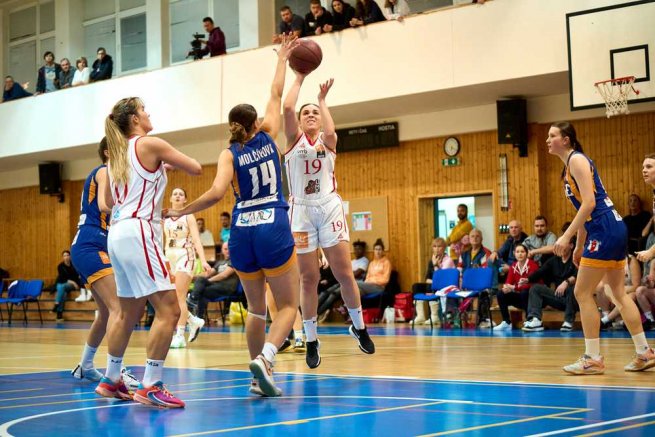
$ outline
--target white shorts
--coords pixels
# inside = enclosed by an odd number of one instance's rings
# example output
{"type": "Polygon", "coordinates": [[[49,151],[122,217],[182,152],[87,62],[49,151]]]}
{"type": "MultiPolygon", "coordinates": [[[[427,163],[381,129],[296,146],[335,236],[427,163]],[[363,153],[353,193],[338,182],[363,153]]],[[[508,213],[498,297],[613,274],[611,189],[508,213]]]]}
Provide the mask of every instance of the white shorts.
{"type": "Polygon", "coordinates": [[[326,198],[318,200],[307,200],[294,198],[290,200],[291,205],[289,211],[290,223],[296,247],[297,253],[301,254],[313,252],[319,247],[324,248],[332,247],[342,241],[349,242],[349,232],[341,198],[337,194],[332,194],[326,198]]]}
{"type": "Polygon", "coordinates": [[[195,252],[193,248],[166,248],[166,256],[169,262],[171,273],[174,275],[178,273],[185,273],[191,276],[195,265],[195,252]]]}
{"type": "Polygon", "coordinates": [[[175,288],[171,278],[165,257],[161,248],[162,229],[161,224],[138,219],[126,219],[113,224],[110,228],[108,238],[108,249],[110,258],[112,262],[117,288],[117,296],[124,298],[139,298],[148,296],[159,291],[173,290],[175,288]]]}

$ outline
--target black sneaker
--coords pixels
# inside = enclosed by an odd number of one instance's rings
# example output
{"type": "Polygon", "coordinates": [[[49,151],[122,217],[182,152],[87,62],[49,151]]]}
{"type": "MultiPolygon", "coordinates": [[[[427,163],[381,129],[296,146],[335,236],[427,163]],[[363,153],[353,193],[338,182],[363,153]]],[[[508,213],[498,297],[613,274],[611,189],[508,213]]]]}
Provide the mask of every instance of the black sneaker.
{"type": "Polygon", "coordinates": [[[353,324],[349,328],[350,335],[354,337],[358,342],[359,347],[361,351],[367,354],[375,354],[375,346],[368,333],[366,327],[360,330],[355,328],[353,324]]]}
{"type": "Polygon", "coordinates": [[[318,367],[321,362],[321,358],[319,350],[320,348],[320,342],[317,340],[310,342],[306,342],[306,362],[309,368],[313,369],[318,367]]]}
{"type": "Polygon", "coordinates": [[[290,340],[286,338],[278,350],[279,353],[283,352],[289,349],[290,348],[292,344],[290,340]]]}
{"type": "Polygon", "coordinates": [[[650,331],[655,329],[655,323],[647,319],[646,320],[642,325],[644,331],[650,331]]]}
{"type": "Polygon", "coordinates": [[[59,322],[63,322],[64,320],[63,316],[63,312],[59,311],[56,314],[56,321],[59,322]]]}
{"type": "Polygon", "coordinates": [[[600,326],[600,330],[602,331],[606,331],[611,330],[613,326],[612,321],[604,322],[601,321],[600,326]]]}

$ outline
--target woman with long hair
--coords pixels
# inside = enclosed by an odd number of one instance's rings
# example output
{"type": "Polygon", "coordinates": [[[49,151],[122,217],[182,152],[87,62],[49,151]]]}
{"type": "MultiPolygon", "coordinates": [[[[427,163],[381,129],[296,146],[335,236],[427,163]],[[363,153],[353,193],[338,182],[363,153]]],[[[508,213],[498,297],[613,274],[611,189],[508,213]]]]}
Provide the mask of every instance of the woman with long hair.
{"type": "MultiPolygon", "coordinates": [[[[204,319],[189,313],[187,306],[187,296],[193,273],[195,269],[196,253],[198,254],[203,270],[207,272],[212,270],[205,258],[204,250],[200,239],[196,220],[193,214],[178,217],[166,218],[164,222],[164,252],[169,262],[171,273],[175,283],[176,292],[181,312],[176,331],[171,342],[171,348],[185,348],[187,343],[184,337],[187,321],[189,325],[189,342],[194,341],[198,332],[204,325],[204,319]]],[[[181,188],[174,188],[170,200],[172,209],[182,209],[187,201],[186,191],[181,188]]]]}
{"type": "Polygon", "coordinates": [[[133,398],[143,404],[172,408],[184,407],[184,403],[167,390],[162,381],[163,366],[180,313],[178,301],[162,249],[162,204],[167,181],[165,163],[193,175],[200,175],[202,170],[200,164],[177,150],[164,140],[147,135],[153,128],[143,103],[138,97],[124,98],[116,103],[105,122],[105,129],[109,154],[109,182],[104,193],[107,212],[111,212],[111,225],[108,237],[109,256],[112,262],[119,300],[120,312],[118,319],[110,327],[108,335],[108,360],[106,372],[95,391],[102,396],[127,400],[133,397],[119,379],[123,356],[134,327],[141,318],[146,302],[150,302],[156,312],[146,346],[147,357],[144,376],[133,398]]]}
{"type": "Polygon", "coordinates": [[[256,109],[251,104],[240,104],[232,108],[228,116],[230,132],[229,148],[221,152],[218,161],[217,174],[211,188],[196,200],[180,210],[169,210],[168,217],[181,216],[208,208],[223,198],[230,184],[235,193],[236,203],[233,210],[229,244],[233,267],[237,272],[244,289],[248,303],[248,316],[246,322],[246,332],[248,347],[252,361],[249,366],[254,376],[250,389],[251,393],[263,396],[279,396],[283,393],[275,384],[272,370],[278,350],[282,345],[293,325],[298,306],[299,294],[299,279],[294,242],[287,217],[288,203],[283,199],[279,151],[274,141],[280,129],[280,109],[288,56],[297,44],[295,38],[284,35],[278,52],[278,60],[270,95],[263,121],[259,124],[256,109]],[[265,291],[266,281],[270,286],[279,311],[270,327],[267,341],[266,337],[266,304],[265,291]]]}
{"type": "Polygon", "coordinates": [[[655,354],[647,343],[636,304],[626,295],[624,285],[624,273],[627,243],[627,229],[608,195],[592,160],[584,154],[573,125],[567,121],[551,125],[546,141],[549,153],[558,156],[565,165],[562,174],[566,196],[577,210],[576,216],[561,237],[555,242],[554,253],[559,256],[564,253],[572,238],[577,233],[577,243],[573,253],[573,262],[580,267],[575,285],[575,296],[579,304],[585,341],[585,353],[574,363],[563,367],[564,372],[580,375],[604,373],[605,365],[600,352],[599,335],[600,319],[594,296],[595,290],[602,279],[612,289],[612,300],[619,309],[632,338],[636,352],[632,361],[624,367],[624,371],[642,371],[655,366],[655,354]]]}

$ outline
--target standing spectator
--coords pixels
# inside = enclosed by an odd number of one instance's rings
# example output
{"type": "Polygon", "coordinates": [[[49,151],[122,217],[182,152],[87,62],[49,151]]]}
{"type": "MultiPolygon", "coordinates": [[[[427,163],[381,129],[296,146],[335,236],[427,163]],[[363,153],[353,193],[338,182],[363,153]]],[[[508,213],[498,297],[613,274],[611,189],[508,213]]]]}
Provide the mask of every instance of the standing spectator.
{"type": "Polygon", "coordinates": [[[58,77],[61,70],[60,65],[54,62],[54,55],[50,50],[44,53],[43,58],[45,62],[43,66],[38,71],[36,90],[36,95],[49,92],[55,91],[59,88],[58,77]]]}
{"type": "Polygon", "coordinates": [[[642,202],[640,198],[637,194],[631,194],[628,200],[629,214],[623,217],[623,219],[628,231],[628,255],[633,256],[636,252],[644,249],[645,238],[642,237],[642,232],[649,223],[652,216],[652,213],[642,210],[642,202]]]}
{"type": "Polygon", "coordinates": [[[273,43],[278,44],[282,42],[282,35],[289,34],[293,34],[299,38],[305,36],[305,24],[303,18],[298,15],[294,14],[289,6],[285,5],[280,10],[281,20],[278,27],[278,34],[273,36],[273,43]]]}
{"type": "Polygon", "coordinates": [[[210,17],[204,17],[203,22],[204,29],[209,35],[207,40],[201,40],[202,43],[206,44],[204,48],[198,51],[198,56],[203,57],[208,54],[212,57],[226,54],[226,44],[224,32],[219,27],[214,25],[214,20],[210,17]]]}
{"type": "Polygon", "coordinates": [[[82,285],[79,275],[71,263],[71,258],[69,249],[62,252],[62,262],[57,266],[58,274],[56,281],[56,292],[55,305],[53,309],[57,316],[57,321],[62,321],[66,294],[74,290],[80,290],[82,285]]]}
{"type": "Polygon", "coordinates": [[[305,24],[306,28],[305,30],[306,36],[310,36],[319,35],[325,32],[328,32],[332,29],[333,19],[332,15],[322,6],[320,0],[310,0],[310,12],[305,15],[305,24]]]}
{"type": "Polygon", "coordinates": [[[60,89],[71,88],[74,77],[75,72],[71,68],[70,62],[67,58],[63,58],[60,62],[61,70],[58,76],[58,80],[60,89]]]}
{"type": "Polygon", "coordinates": [[[330,31],[340,31],[347,28],[351,27],[350,22],[355,15],[355,9],[351,4],[347,3],[342,0],[332,0],[332,8],[333,22],[332,26],[329,26],[330,31]]]}
{"type": "Polygon", "coordinates": [[[5,77],[5,81],[3,95],[3,102],[19,99],[25,97],[33,95],[25,90],[29,86],[29,81],[22,85],[14,82],[13,77],[9,75],[5,77]]]}
{"type": "Polygon", "coordinates": [[[90,81],[90,70],[88,67],[88,60],[84,57],[80,57],[76,62],[76,68],[73,79],[72,84],[73,87],[88,84],[90,81]]]}
{"type": "Polygon", "coordinates": [[[384,7],[384,17],[388,20],[394,20],[403,21],[404,17],[410,14],[411,12],[406,0],[386,0],[384,7]]]}
{"type": "Polygon", "coordinates": [[[516,262],[511,266],[505,283],[500,289],[497,298],[503,320],[501,324],[493,328],[494,331],[503,331],[512,329],[511,320],[508,307],[510,305],[527,311],[529,297],[529,293],[531,285],[527,278],[537,270],[538,266],[536,262],[527,258],[528,251],[524,244],[519,243],[514,247],[516,262]]]}
{"type": "Polygon", "coordinates": [[[446,240],[446,244],[450,246],[450,257],[453,259],[458,259],[462,252],[465,252],[461,249],[462,243],[462,239],[470,233],[473,228],[472,224],[468,219],[468,207],[464,203],[457,206],[457,212],[458,222],[451,231],[446,240]]]}
{"type": "Polygon", "coordinates": [[[516,246],[524,241],[528,236],[523,232],[521,223],[517,220],[512,220],[509,224],[509,235],[507,239],[498,251],[493,253],[490,258],[491,261],[500,260],[500,270],[501,276],[504,280],[511,266],[516,260],[514,254],[514,250],[516,246]]]}
{"type": "Polygon", "coordinates": [[[213,262],[216,258],[216,246],[214,238],[212,232],[205,227],[205,220],[202,218],[197,218],[196,221],[198,229],[200,241],[204,251],[206,260],[209,262],[213,262]]]}
{"type": "Polygon", "coordinates": [[[540,265],[542,265],[553,253],[553,247],[556,241],[556,237],[554,233],[548,230],[548,224],[547,220],[543,215],[537,215],[534,220],[534,231],[535,233],[526,238],[523,243],[528,250],[528,257],[532,259],[540,265]]]}
{"type": "Polygon", "coordinates": [[[386,20],[380,8],[375,0],[357,0],[355,17],[351,20],[350,25],[354,27],[365,25],[386,20]]]}
{"type": "Polygon", "coordinates": [[[231,217],[229,213],[224,211],[222,212],[220,217],[221,223],[221,227],[220,234],[221,244],[229,241],[230,235],[231,217]]]}
{"type": "Polygon", "coordinates": [[[97,51],[97,57],[96,61],[94,61],[90,75],[91,82],[95,82],[103,80],[111,79],[113,71],[113,61],[111,56],[107,54],[105,49],[101,46],[97,51]]]}

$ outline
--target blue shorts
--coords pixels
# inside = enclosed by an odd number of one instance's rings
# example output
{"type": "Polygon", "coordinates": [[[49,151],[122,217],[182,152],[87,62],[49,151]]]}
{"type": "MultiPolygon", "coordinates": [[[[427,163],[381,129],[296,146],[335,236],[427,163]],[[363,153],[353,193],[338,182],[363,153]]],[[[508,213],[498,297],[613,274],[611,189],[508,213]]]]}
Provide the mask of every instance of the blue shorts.
{"type": "Polygon", "coordinates": [[[94,226],[82,226],[78,231],[71,247],[71,259],[74,267],[81,277],[85,284],[91,285],[100,278],[113,274],[112,266],[108,255],[107,240],[108,231],[94,226]]]}
{"type": "Polygon", "coordinates": [[[613,209],[604,214],[593,219],[584,225],[587,232],[587,236],[580,266],[600,268],[623,269],[625,266],[625,261],[627,254],[627,228],[621,217],[613,209]]]}
{"type": "Polygon", "coordinates": [[[291,231],[287,213],[285,208],[273,208],[247,212],[233,212],[229,243],[230,256],[233,268],[237,271],[241,279],[252,280],[266,276],[271,277],[279,276],[287,272],[296,262],[294,241],[291,231]]]}

